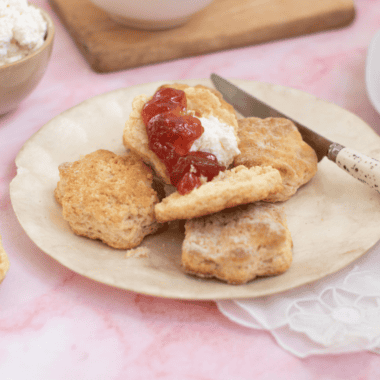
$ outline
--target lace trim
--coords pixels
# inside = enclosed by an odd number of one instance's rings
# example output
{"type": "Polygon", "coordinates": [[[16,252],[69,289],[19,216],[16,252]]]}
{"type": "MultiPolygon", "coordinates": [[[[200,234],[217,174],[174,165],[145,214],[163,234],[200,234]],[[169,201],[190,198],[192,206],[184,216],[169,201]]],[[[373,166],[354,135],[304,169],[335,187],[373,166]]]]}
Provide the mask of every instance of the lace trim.
{"type": "Polygon", "coordinates": [[[379,244],[373,250],[360,260],[358,264],[326,279],[314,284],[302,287],[277,295],[247,300],[233,300],[217,302],[220,311],[229,318],[237,323],[251,328],[268,330],[282,347],[300,357],[317,354],[326,354],[352,352],[367,350],[380,354],[380,271],[379,244]]]}

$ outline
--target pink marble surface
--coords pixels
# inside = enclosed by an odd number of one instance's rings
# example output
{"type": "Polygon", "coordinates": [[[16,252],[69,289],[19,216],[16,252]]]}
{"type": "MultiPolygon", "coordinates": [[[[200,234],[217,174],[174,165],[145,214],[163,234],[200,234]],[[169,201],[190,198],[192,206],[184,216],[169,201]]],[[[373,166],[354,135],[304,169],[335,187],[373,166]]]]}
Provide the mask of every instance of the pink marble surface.
{"type": "Polygon", "coordinates": [[[242,379],[349,379],[380,379],[380,356],[368,352],[331,356],[320,356],[299,359],[279,347],[269,333],[249,329],[232,323],[219,312],[214,302],[192,302],[154,298],[112,288],[81,277],[52,260],[34,245],[21,228],[13,212],[9,195],[9,184],[16,173],[14,159],[25,141],[48,121],[65,110],[95,95],[123,87],[159,80],[176,80],[208,77],[212,71],[226,77],[257,80],[296,88],[337,104],[357,114],[380,133],[379,116],[370,104],[366,94],[364,76],[366,55],[369,42],[380,27],[380,2],[376,0],[356,0],[357,15],[355,21],[347,28],[276,42],[108,74],[96,74],[91,70],[46,0],[34,0],[35,4],[40,5],[52,15],[57,29],[52,59],[45,76],[33,93],[13,112],[0,117],[0,232],[12,266],[0,289],[0,379],[185,379],[213,380],[242,379]]]}

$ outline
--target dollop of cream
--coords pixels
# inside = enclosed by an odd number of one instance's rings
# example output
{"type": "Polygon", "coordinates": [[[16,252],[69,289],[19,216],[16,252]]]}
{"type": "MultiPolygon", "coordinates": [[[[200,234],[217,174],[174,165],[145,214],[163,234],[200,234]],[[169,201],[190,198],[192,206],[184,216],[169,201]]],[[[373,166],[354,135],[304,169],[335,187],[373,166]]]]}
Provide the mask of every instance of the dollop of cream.
{"type": "Polygon", "coordinates": [[[211,116],[199,118],[204,129],[204,132],[201,137],[194,141],[190,151],[200,151],[214,154],[217,158],[220,164],[226,167],[231,165],[235,156],[241,153],[238,147],[238,142],[234,133],[234,127],[219,121],[215,116],[209,115],[211,116]]]}

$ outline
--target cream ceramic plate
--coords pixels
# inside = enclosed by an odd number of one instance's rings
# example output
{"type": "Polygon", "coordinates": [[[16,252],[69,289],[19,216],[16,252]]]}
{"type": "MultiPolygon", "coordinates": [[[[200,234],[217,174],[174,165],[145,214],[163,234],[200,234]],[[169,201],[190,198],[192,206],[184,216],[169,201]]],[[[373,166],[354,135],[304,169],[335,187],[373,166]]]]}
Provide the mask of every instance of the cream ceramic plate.
{"type": "Polygon", "coordinates": [[[365,74],[366,84],[367,93],[370,101],[375,109],[380,113],[380,31],[378,31],[372,39],[367,52],[366,65],[366,70],[365,74]]]}
{"type": "MultiPolygon", "coordinates": [[[[67,161],[71,161],[100,148],[108,149],[117,153],[123,153],[122,131],[131,109],[132,98],[143,93],[152,94],[161,83],[154,83],[119,90],[92,98],[63,113],[52,120],[27,141],[16,159],[18,172],[11,184],[11,196],[13,207],[22,226],[38,247],[63,265],[80,274],[100,282],[124,289],[157,296],[185,299],[218,299],[254,297],[278,293],[322,278],[343,268],[368,251],[380,238],[380,195],[351,177],[325,158],[320,162],[317,175],[292,198],[284,204],[294,242],[293,263],[290,269],[281,276],[260,279],[241,286],[228,285],[213,279],[199,279],[183,273],[180,267],[181,243],[183,236],[174,228],[162,234],[147,237],[142,244],[152,249],[151,254],[147,258],[127,257],[126,251],[114,250],[99,242],[74,235],[61,215],[61,210],[53,195],[58,179],[58,165],[67,161]]],[[[380,138],[361,119],[336,106],[296,90],[262,83],[233,80],[236,84],[327,137],[375,158],[380,158],[380,138]]],[[[212,85],[208,80],[193,80],[184,82],[191,85],[199,84],[212,85]]]]}

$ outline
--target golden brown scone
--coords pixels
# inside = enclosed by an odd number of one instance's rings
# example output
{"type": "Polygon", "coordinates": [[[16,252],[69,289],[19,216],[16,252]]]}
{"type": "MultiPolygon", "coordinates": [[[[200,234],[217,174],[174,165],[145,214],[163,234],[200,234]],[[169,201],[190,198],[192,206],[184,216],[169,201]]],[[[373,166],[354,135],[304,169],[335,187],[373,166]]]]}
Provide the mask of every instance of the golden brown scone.
{"type": "Polygon", "coordinates": [[[2,245],[1,239],[1,235],[0,237],[0,283],[1,283],[5,276],[9,268],[9,261],[6,253],[2,245]]]}
{"type": "Polygon", "coordinates": [[[282,180],[279,171],[270,167],[253,167],[249,169],[244,166],[237,167],[220,173],[209,182],[204,183],[200,187],[193,190],[189,194],[180,195],[177,191],[165,198],[155,206],[155,211],[156,219],[160,222],[164,222],[179,219],[189,219],[206,215],[239,205],[266,199],[271,194],[282,190],[282,180]]]}
{"type": "Polygon", "coordinates": [[[168,87],[182,90],[185,92],[187,100],[187,105],[189,110],[194,112],[196,116],[201,116],[206,117],[212,115],[216,117],[223,122],[234,127],[237,135],[238,128],[236,112],[232,105],[231,105],[224,100],[222,94],[216,90],[203,85],[197,85],[193,87],[184,84],[174,83],[176,84],[165,85],[161,87],[168,87]],[[210,92],[217,97],[217,100],[210,96],[210,92]]]}
{"type": "MultiPolygon", "coordinates": [[[[152,166],[156,173],[163,179],[165,183],[170,184],[170,179],[165,166],[152,150],[149,149],[148,138],[141,114],[144,104],[152,98],[145,95],[140,95],[133,100],[132,107],[132,111],[125,125],[123,133],[123,142],[125,147],[140,156],[144,162],[152,166]]],[[[162,87],[170,87],[182,90],[185,92],[187,100],[187,108],[189,112],[193,112],[197,117],[204,117],[213,116],[223,123],[233,126],[235,131],[236,137],[238,127],[236,114],[233,108],[223,100],[221,95],[216,95],[217,92],[204,86],[198,86],[192,87],[182,84],[163,85],[162,87]]]]}
{"type": "Polygon", "coordinates": [[[289,120],[282,118],[270,118],[262,119],[253,117],[239,120],[239,148],[241,152],[234,160],[235,165],[244,165],[248,167],[257,166],[271,166],[279,170],[283,179],[283,190],[270,196],[266,200],[271,202],[284,201],[290,198],[297,190],[301,186],[309,181],[317,173],[317,157],[315,151],[307,144],[302,139],[301,135],[295,125],[289,120]]]}
{"type": "Polygon", "coordinates": [[[98,150],[72,163],[66,163],[59,166],[60,180],[55,191],[55,197],[62,206],[64,219],[68,221],[72,229],[76,234],[94,239],[99,239],[113,248],[126,249],[137,247],[146,235],[156,231],[159,226],[154,217],[154,206],[158,201],[157,193],[151,187],[153,175],[151,171],[138,157],[131,153],[125,156],[119,156],[107,150],[98,150]]]}
{"type": "Polygon", "coordinates": [[[286,223],[286,217],[282,208],[274,205],[258,202],[242,207],[242,206],[204,217],[186,221],[185,228],[185,237],[182,248],[182,265],[185,272],[202,277],[216,277],[230,284],[243,284],[259,276],[268,276],[281,274],[290,267],[292,260],[292,238],[286,223]]]}

